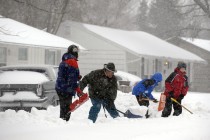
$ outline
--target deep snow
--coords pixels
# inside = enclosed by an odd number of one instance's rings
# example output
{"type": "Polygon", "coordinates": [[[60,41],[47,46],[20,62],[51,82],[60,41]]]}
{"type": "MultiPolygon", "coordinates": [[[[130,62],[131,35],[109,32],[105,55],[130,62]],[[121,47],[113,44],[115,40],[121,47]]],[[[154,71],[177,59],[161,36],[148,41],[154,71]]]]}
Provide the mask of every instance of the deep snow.
{"type": "MultiPolygon", "coordinates": [[[[149,109],[151,113],[151,117],[148,119],[143,118],[139,119],[130,119],[122,117],[115,119],[110,118],[108,114],[108,118],[105,118],[103,110],[102,108],[97,121],[94,125],[87,118],[89,109],[91,105],[90,101],[87,102],[72,114],[70,122],[66,122],[60,119],[59,118],[59,107],[54,107],[50,106],[47,110],[37,110],[36,108],[32,108],[31,113],[21,110],[17,112],[13,110],[7,110],[4,112],[0,112],[0,139],[3,140],[52,140],[89,139],[94,140],[98,139],[103,140],[111,139],[130,140],[155,140],[163,140],[167,139],[174,140],[210,140],[210,135],[209,131],[210,123],[209,119],[210,117],[210,94],[204,93],[197,93],[189,92],[187,96],[183,99],[183,104],[195,114],[191,114],[185,110],[183,110],[183,114],[177,117],[171,116],[167,118],[161,118],[161,112],[157,112],[157,104],[151,102],[151,105],[149,109]]],[[[116,103],[117,108],[122,111],[129,109],[136,114],[143,114],[148,109],[145,107],[139,107],[135,98],[131,93],[123,93],[119,91],[116,103]]],[[[159,98],[160,93],[153,93],[154,97],[159,98]]]]}

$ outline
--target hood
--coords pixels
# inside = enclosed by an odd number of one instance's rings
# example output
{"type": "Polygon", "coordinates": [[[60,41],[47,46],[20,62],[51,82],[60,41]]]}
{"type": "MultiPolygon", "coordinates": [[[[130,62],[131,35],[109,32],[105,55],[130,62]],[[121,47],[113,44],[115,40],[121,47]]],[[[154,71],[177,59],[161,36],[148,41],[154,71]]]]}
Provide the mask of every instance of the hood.
{"type": "Polygon", "coordinates": [[[161,82],[162,80],[162,74],[160,73],[156,73],[150,78],[153,79],[157,82],[161,82]]]}
{"type": "Polygon", "coordinates": [[[180,68],[176,67],[178,68],[175,68],[174,72],[179,73],[177,74],[185,75],[186,73],[187,72],[182,72],[181,73],[180,68]]]}
{"type": "Polygon", "coordinates": [[[62,61],[64,61],[70,59],[76,59],[77,61],[76,57],[71,54],[67,53],[65,53],[62,57],[62,61]]]}

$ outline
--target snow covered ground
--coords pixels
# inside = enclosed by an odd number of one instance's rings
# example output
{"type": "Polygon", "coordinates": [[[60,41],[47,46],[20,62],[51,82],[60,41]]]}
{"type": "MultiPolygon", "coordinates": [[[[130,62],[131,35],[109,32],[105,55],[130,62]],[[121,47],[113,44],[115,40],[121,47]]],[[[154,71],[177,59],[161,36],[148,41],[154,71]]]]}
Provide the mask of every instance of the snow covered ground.
{"type": "MultiPolygon", "coordinates": [[[[97,121],[94,125],[87,118],[89,109],[91,105],[90,101],[87,102],[72,114],[71,120],[68,122],[59,119],[59,107],[54,107],[50,106],[47,110],[37,110],[36,108],[32,108],[31,113],[21,110],[17,112],[13,110],[7,110],[4,112],[0,112],[0,140],[68,140],[75,139],[80,140],[85,139],[90,140],[110,140],[114,139],[125,140],[186,140],[210,140],[210,135],[209,131],[210,125],[210,93],[197,93],[189,92],[183,101],[183,105],[189,109],[195,114],[191,114],[183,109],[183,114],[177,117],[171,116],[167,118],[161,118],[161,112],[157,112],[157,104],[151,102],[150,110],[151,116],[149,119],[142,118],[138,119],[130,119],[122,117],[115,119],[110,118],[108,114],[108,118],[105,118],[103,110],[102,108],[97,121]]],[[[118,96],[116,102],[117,108],[122,111],[129,109],[136,114],[144,114],[147,108],[139,106],[134,96],[129,93],[123,93],[118,91],[118,96]]],[[[154,93],[153,95],[158,99],[160,94],[161,93],[154,93]]]]}

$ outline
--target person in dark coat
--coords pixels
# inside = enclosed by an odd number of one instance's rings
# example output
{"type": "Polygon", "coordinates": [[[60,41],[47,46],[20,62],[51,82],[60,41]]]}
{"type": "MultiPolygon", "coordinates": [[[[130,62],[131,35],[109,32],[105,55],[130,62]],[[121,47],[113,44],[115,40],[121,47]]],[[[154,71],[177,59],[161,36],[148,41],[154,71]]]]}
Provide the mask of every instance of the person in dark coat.
{"type": "Polygon", "coordinates": [[[78,96],[82,95],[83,93],[80,89],[78,83],[78,82],[80,79],[81,78],[77,61],[78,57],[78,52],[79,50],[77,46],[76,45],[73,45],[69,46],[67,51],[62,57],[62,61],[59,66],[58,73],[58,77],[57,77],[55,89],[56,89],[59,98],[60,104],[60,118],[67,121],[70,119],[69,106],[72,102],[72,97],[77,93],[78,96]]]}
{"type": "Polygon", "coordinates": [[[182,112],[182,107],[176,103],[171,100],[171,98],[173,98],[175,99],[181,104],[182,99],[186,96],[189,86],[188,85],[188,78],[186,75],[186,63],[182,62],[178,62],[178,64],[174,71],[169,76],[165,81],[165,89],[164,93],[166,96],[166,102],[165,107],[162,113],[162,117],[168,117],[171,113],[172,109],[172,105],[173,105],[174,111],[173,115],[175,116],[179,116],[182,112]]]}
{"type": "Polygon", "coordinates": [[[117,80],[115,76],[114,77],[114,72],[116,72],[115,66],[114,63],[107,63],[109,64],[104,64],[104,68],[98,70],[92,71],[88,74],[84,76],[84,77],[80,82],[80,87],[82,91],[88,84],[89,90],[89,95],[92,105],[92,106],[90,109],[88,119],[92,120],[94,124],[96,122],[98,115],[98,114],[100,111],[101,107],[104,107],[108,112],[111,116],[111,117],[115,118],[119,116],[118,112],[116,111],[114,102],[117,96],[117,80]]]}
{"type": "MultiPolygon", "coordinates": [[[[133,88],[132,93],[132,94],[136,96],[137,101],[140,106],[147,106],[148,108],[149,104],[149,100],[151,100],[156,103],[158,102],[157,99],[154,98],[152,94],[153,89],[158,85],[158,83],[162,81],[162,74],[160,73],[156,73],[149,79],[144,79],[136,84],[133,88]]],[[[146,116],[145,114],[146,118],[148,118],[149,117],[148,112],[147,110],[146,116]]]]}

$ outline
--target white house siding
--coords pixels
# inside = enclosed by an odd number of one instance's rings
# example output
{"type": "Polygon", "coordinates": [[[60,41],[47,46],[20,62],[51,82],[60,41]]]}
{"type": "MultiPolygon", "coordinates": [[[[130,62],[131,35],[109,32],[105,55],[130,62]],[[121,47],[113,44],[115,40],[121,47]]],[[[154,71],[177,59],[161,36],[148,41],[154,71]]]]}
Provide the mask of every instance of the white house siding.
{"type": "Polygon", "coordinates": [[[127,62],[126,60],[128,72],[136,75],[142,78],[149,78],[156,72],[161,72],[163,76],[163,80],[160,85],[159,83],[159,88],[155,88],[162,91],[165,85],[165,79],[173,72],[177,65],[177,61],[175,60],[168,61],[160,58],[149,57],[145,58],[144,56],[137,56],[130,53],[127,53],[127,62]]]}
{"type": "MultiPolygon", "coordinates": [[[[163,80],[157,89],[159,90],[163,90],[165,83],[166,78],[172,73],[177,66],[178,61],[176,60],[170,60],[159,58],[149,57],[145,58],[144,56],[137,56],[127,52],[126,54],[128,59],[127,58],[126,64],[127,62],[127,68],[128,72],[136,75],[142,78],[150,78],[155,72],[159,72],[162,73],[163,77],[163,80]]],[[[192,62],[188,62],[187,65],[187,75],[189,79],[189,81],[192,85],[193,80],[192,77],[194,74],[193,64],[192,62]]]]}
{"type": "Polygon", "coordinates": [[[0,43],[0,66],[5,66],[7,62],[7,49],[6,45],[0,43]]]}
{"type": "Polygon", "coordinates": [[[118,45],[111,42],[89,31],[85,28],[84,27],[73,24],[66,24],[64,25],[65,31],[63,33],[62,30],[58,31],[63,34],[57,34],[63,37],[71,40],[78,43],[83,46],[88,50],[85,55],[80,55],[79,58],[79,65],[81,74],[84,75],[88,73],[93,70],[103,68],[103,65],[109,62],[111,62],[115,63],[116,67],[116,69],[126,71],[126,67],[125,63],[126,57],[125,51],[121,49],[118,45]]]}
{"type": "Polygon", "coordinates": [[[116,67],[116,69],[120,70],[124,70],[125,72],[125,64],[124,66],[125,59],[125,55],[123,51],[110,51],[106,50],[102,51],[95,50],[91,50],[91,53],[89,53],[85,55],[80,57],[79,60],[79,64],[80,70],[82,75],[84,75],[88,73],[93,70],[103,68],[103,65],[109,62],[111,62],[115,63],[116,67]]]}
{"type": "Polygon", "coordinates": [[[28,59],[28,63],[31,64],[44,64],[44,60],[45,60],[44,56],[45,56],[43,48],[37,48],[39,47],[33,48],[35,47],[30,47],[28,51],[28,57],[29,55],[28,59]]]}
{"type": "MultiPolygon", "coordinates": [[[[46,63],[46,59],[48,59],[45,55],[46,50],[54,51],[55,53],[55,60],[52,64],[53,65],[59,65],[59,64],[61,61],[62,54],[66,52],[67,49],[63,49],[59,48],[56,49],[52,47],[34,46],[30,45],[32,46],[27,45],[3,43],[0,43],[0,48],[5,48],[6,50],[5,57],[5,62],[0,62],[0,66],[10,65],[29,64],[50,64],[52,63],[46,63]],[[27,50],[27,59],[25,60],[19,60],[18,58],[19,52],[19,48],[26,48],[27,50]]],[[[3,59],[2,57],[1,59],[3,59]]]]}
{"type": "Polygon", "coordinates": [[[0,66],[8,65],[29,64],[46,64],[57,65],[60,63],[62,54],[66,52],[68,47],[69,46],[73,44],[78,45],[78,46],[82,51],[87,50],[78,44],[69,40],[65,39],[35,28],[16,21],[8,18],[0,18],[0,25],[4,31],[4,33],[0,33],[0,48],[1,46],[0,52],[1,56],[0,57],[0,66]],[[19,49],[21,52],[20,54],[18,51],[19,49]]]}

